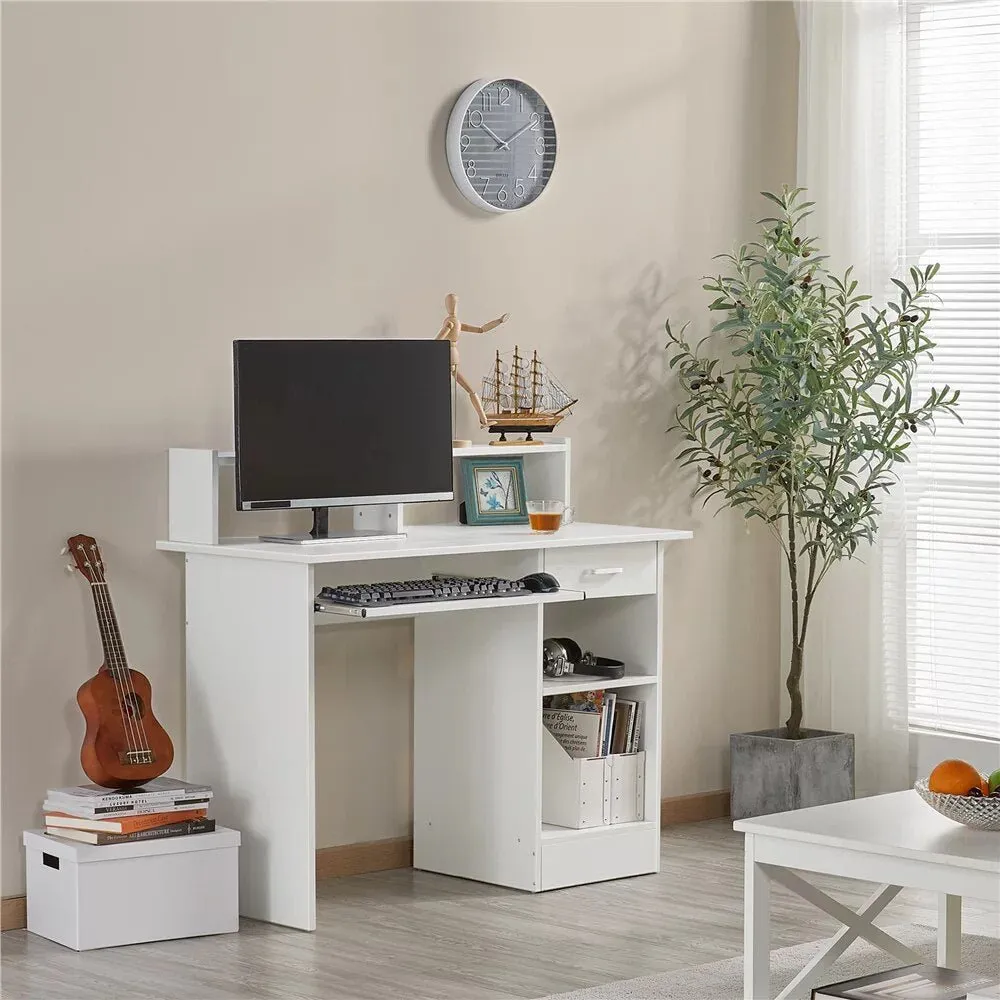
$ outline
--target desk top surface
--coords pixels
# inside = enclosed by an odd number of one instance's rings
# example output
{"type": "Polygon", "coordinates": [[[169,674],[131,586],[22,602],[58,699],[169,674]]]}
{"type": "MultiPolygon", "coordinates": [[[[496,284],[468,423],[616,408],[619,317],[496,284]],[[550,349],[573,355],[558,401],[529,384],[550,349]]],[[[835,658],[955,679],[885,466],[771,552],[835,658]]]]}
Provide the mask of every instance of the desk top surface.
{"type": "Polygon", "coordinates": [[[867,853],[893,856],[975,869],[1000,876],[1000,833],[970,829],[939,814],[921,800],[915,791],[908,790],[736,821],[735,830],[768,838],[817,844],[867,853]]]}
{"type": "Polygon", "coordinates": [[[303,545],[261,542],[254,538],[223,539],[218,545],[160,540],[155,545],[160,550],[238,558],[310,564],[353,562],[456,554],[622,544],[637,542],[686,540],[692,537],[692,531],[584,523],[573,523],[550,535],[532,532],[527,525],[485,527],[456,525],[416,525],[407,528],[406,537],[398,540],[344,540],[303,545]]]}

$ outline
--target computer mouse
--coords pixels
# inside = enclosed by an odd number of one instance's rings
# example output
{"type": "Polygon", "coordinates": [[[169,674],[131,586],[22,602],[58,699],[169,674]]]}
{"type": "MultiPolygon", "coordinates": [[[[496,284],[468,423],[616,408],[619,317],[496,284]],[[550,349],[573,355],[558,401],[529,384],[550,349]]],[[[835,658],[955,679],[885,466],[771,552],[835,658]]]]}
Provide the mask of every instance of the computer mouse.
{"type": "Polygon", "coordinates": [[[523,587],[533,592],[540,593],[550,593],[558,591],[560,587],[558,580],[551,574],[544,572],[538,572],[527,575],[519,581],[523,587]]]}

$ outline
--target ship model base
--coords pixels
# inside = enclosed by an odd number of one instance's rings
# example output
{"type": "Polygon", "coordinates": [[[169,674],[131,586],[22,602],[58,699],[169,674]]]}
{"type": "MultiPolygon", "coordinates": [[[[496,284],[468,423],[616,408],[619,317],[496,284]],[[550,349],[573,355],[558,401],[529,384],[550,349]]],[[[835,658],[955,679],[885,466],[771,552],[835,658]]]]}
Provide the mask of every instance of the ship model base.
{"type": "Polygon", "coordinates": [[[550,433],[561,419],[542,418],[537,414],[525,414],[525,418],[520,420],[507,417],[501,420],[489,420],[487,427],[488,432],[501,435],[498,439],[490,442],[492,446],[512,446],[539,445],[543,442],[534,439],[532,434],[543,433],[550,433]],[[506,438],[508,433],[525,435],[524,439],[511,441],[506,438]]]}

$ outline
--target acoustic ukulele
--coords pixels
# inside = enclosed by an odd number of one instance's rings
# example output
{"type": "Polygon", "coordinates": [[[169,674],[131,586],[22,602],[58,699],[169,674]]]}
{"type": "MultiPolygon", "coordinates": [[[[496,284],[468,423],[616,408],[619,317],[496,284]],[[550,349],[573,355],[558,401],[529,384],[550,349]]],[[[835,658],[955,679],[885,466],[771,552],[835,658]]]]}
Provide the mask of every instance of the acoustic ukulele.
{"type": "Polygon", "coordinates": [[[110,788],[131,788],[152,780],[168,770],[173,760],[173,745],[168,735],[153,715],[151,705],[151,684],[146,676],[128,666],[123,643],[104,570],[102,558],[95,539],[89,536],[77,535],[68,539],[67,550],[72,554],[76,568],[90,583],[104,655],[104,662],[96,674],[78,689],[77,700],[86,721],[86,731],[81,752],[82,769],[95,784],[110,788]]]}

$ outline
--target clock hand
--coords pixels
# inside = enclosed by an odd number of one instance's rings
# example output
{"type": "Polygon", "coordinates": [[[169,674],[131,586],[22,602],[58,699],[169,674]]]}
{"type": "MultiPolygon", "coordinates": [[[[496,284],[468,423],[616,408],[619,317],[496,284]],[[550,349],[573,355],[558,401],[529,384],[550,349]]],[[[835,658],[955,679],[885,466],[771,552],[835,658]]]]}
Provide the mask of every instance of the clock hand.
{"type": "Polygon", "coordinates": [[[502,149],[506,144],[492,129],[483,122],[479,127],[486,131],[494,140],[498,144],[498,148],[502,149]]]}
{"type": "Polygon", "coordinates": [[[536,124],[535,121],[529,121],[529,123],[524,126],[512,135],[506,140],[502,142],[501,148],[505,147],[509,147],[509,145],[512,141],[531,128],[536,124]]]}

